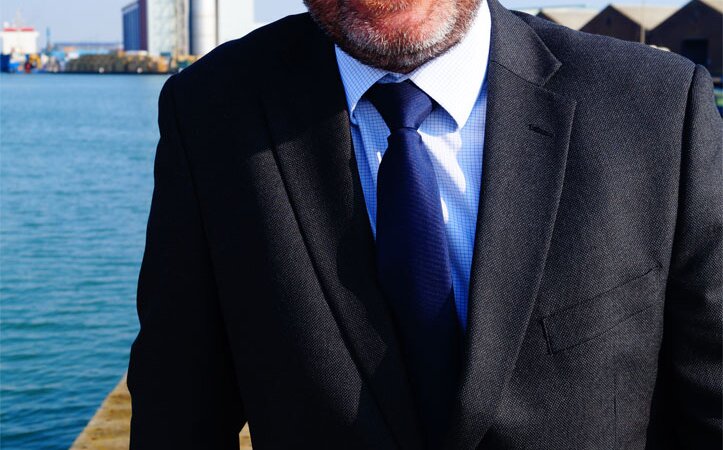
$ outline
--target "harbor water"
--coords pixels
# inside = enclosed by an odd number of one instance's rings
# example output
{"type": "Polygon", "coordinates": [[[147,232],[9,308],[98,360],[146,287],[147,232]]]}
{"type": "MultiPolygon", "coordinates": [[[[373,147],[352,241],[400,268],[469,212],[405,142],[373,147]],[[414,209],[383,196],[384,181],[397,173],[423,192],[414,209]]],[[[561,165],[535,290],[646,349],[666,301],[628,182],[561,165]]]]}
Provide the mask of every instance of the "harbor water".
{"type": "Polygon", "coordinates": [[[152,166],[157,139],[156,104],[165,76],[41,75],[1,75],[0,82],[0,446],[4,449],[67,449],[127,368],[129,349],[138,327],[135,309],[135,294],[138,271],[143,251],[144,235],[152,188],[152,166]]]}

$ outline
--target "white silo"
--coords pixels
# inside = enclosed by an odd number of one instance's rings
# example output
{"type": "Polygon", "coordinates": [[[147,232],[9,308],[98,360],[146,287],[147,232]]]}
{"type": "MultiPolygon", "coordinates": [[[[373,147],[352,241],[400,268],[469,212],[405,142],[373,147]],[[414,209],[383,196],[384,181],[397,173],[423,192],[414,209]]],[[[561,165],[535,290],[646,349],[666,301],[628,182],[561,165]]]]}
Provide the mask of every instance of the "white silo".
{"type": "Polygon", "coordinates": [[[217,18],[217,0],[191,0],[190,5],[190,17],[191,41],[190,50],[191,54],[202,56],[209,52],[218,45],[217,18]]]}

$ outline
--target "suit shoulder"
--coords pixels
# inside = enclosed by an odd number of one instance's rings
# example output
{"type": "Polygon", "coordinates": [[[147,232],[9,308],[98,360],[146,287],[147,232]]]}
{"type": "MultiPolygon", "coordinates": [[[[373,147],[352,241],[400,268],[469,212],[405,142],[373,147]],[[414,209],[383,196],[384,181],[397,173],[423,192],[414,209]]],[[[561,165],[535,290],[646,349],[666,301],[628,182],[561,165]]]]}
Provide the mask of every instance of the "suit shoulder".
{"type": "Polygon", "coordinates": [[[281,65],[282,57],[288,53],[292,45],[313,31],[315,26],[308,13],[304,13],[285,17],[277,21],[259,28],[242,37],[220,45],[176,76],[175,82],[178,88],[187,92],[214,86],[217,90],[224,89],[251,87],[271,70],[277,70],[281,65]]]}
{"type": "Polygon", "coordinates": [[[533,29],[545,44],[564,66],[568,75],[577,77],[586,83],[616,83],[622,87],[629,81],[631,88],[644,90],[646,86],[653,86],[671,83],[685,87],[689,84],[696,65],[680,55],[639,43],[573,30],[541,18],[522,13],[515,13],[533,29]]]}

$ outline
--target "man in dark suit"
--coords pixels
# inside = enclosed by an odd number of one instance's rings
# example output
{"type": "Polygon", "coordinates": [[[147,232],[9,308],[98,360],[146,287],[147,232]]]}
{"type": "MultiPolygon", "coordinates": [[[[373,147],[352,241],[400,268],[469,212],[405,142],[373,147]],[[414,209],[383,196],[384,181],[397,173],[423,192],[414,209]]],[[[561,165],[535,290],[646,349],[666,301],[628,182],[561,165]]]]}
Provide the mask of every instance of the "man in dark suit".
{"type": "Polygon", "coordinates": [[[132,348],[128,379],[133,405],[131,448],[233,449],[243,424],[249,422],[254,448],[413,449],[506,449],[721,448],[722,151],[721,122],[713,103],[711,79],[704,69],[679,56],[640,45],[576,32],[528,15],[508,11],[495,0],[385,1],[307,0],[310,13],[287,18],[220,47],[164,85],[159,104],[160,141],[155,161],[155,185],[137,297],[141,330],[132,348]]]}

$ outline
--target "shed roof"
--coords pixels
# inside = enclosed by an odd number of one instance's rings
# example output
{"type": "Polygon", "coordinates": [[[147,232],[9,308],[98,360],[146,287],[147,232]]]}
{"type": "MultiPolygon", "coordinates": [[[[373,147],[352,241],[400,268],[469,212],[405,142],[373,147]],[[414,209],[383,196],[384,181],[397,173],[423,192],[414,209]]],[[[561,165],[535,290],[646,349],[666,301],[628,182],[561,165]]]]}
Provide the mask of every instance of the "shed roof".
{"type": "MultiPolygon", "coordinates": [[[[679,7],[673,6],[632,5],[612,4],[611,7],[615,9],[635,22],[649,30],[654,28],[677,11],[679,10],[679,7]]],[[[719,0],[711,0],[715,1],[719,0]]]]}
{"type": "Polygon", "coordinates": [[[539,16],[544,17],[556,23],[567,27],[576,30],[580,29],[600,11],[596,9],[567,7],[553,7],[549,8],[543,8],[536,14],[539,16]]]}

